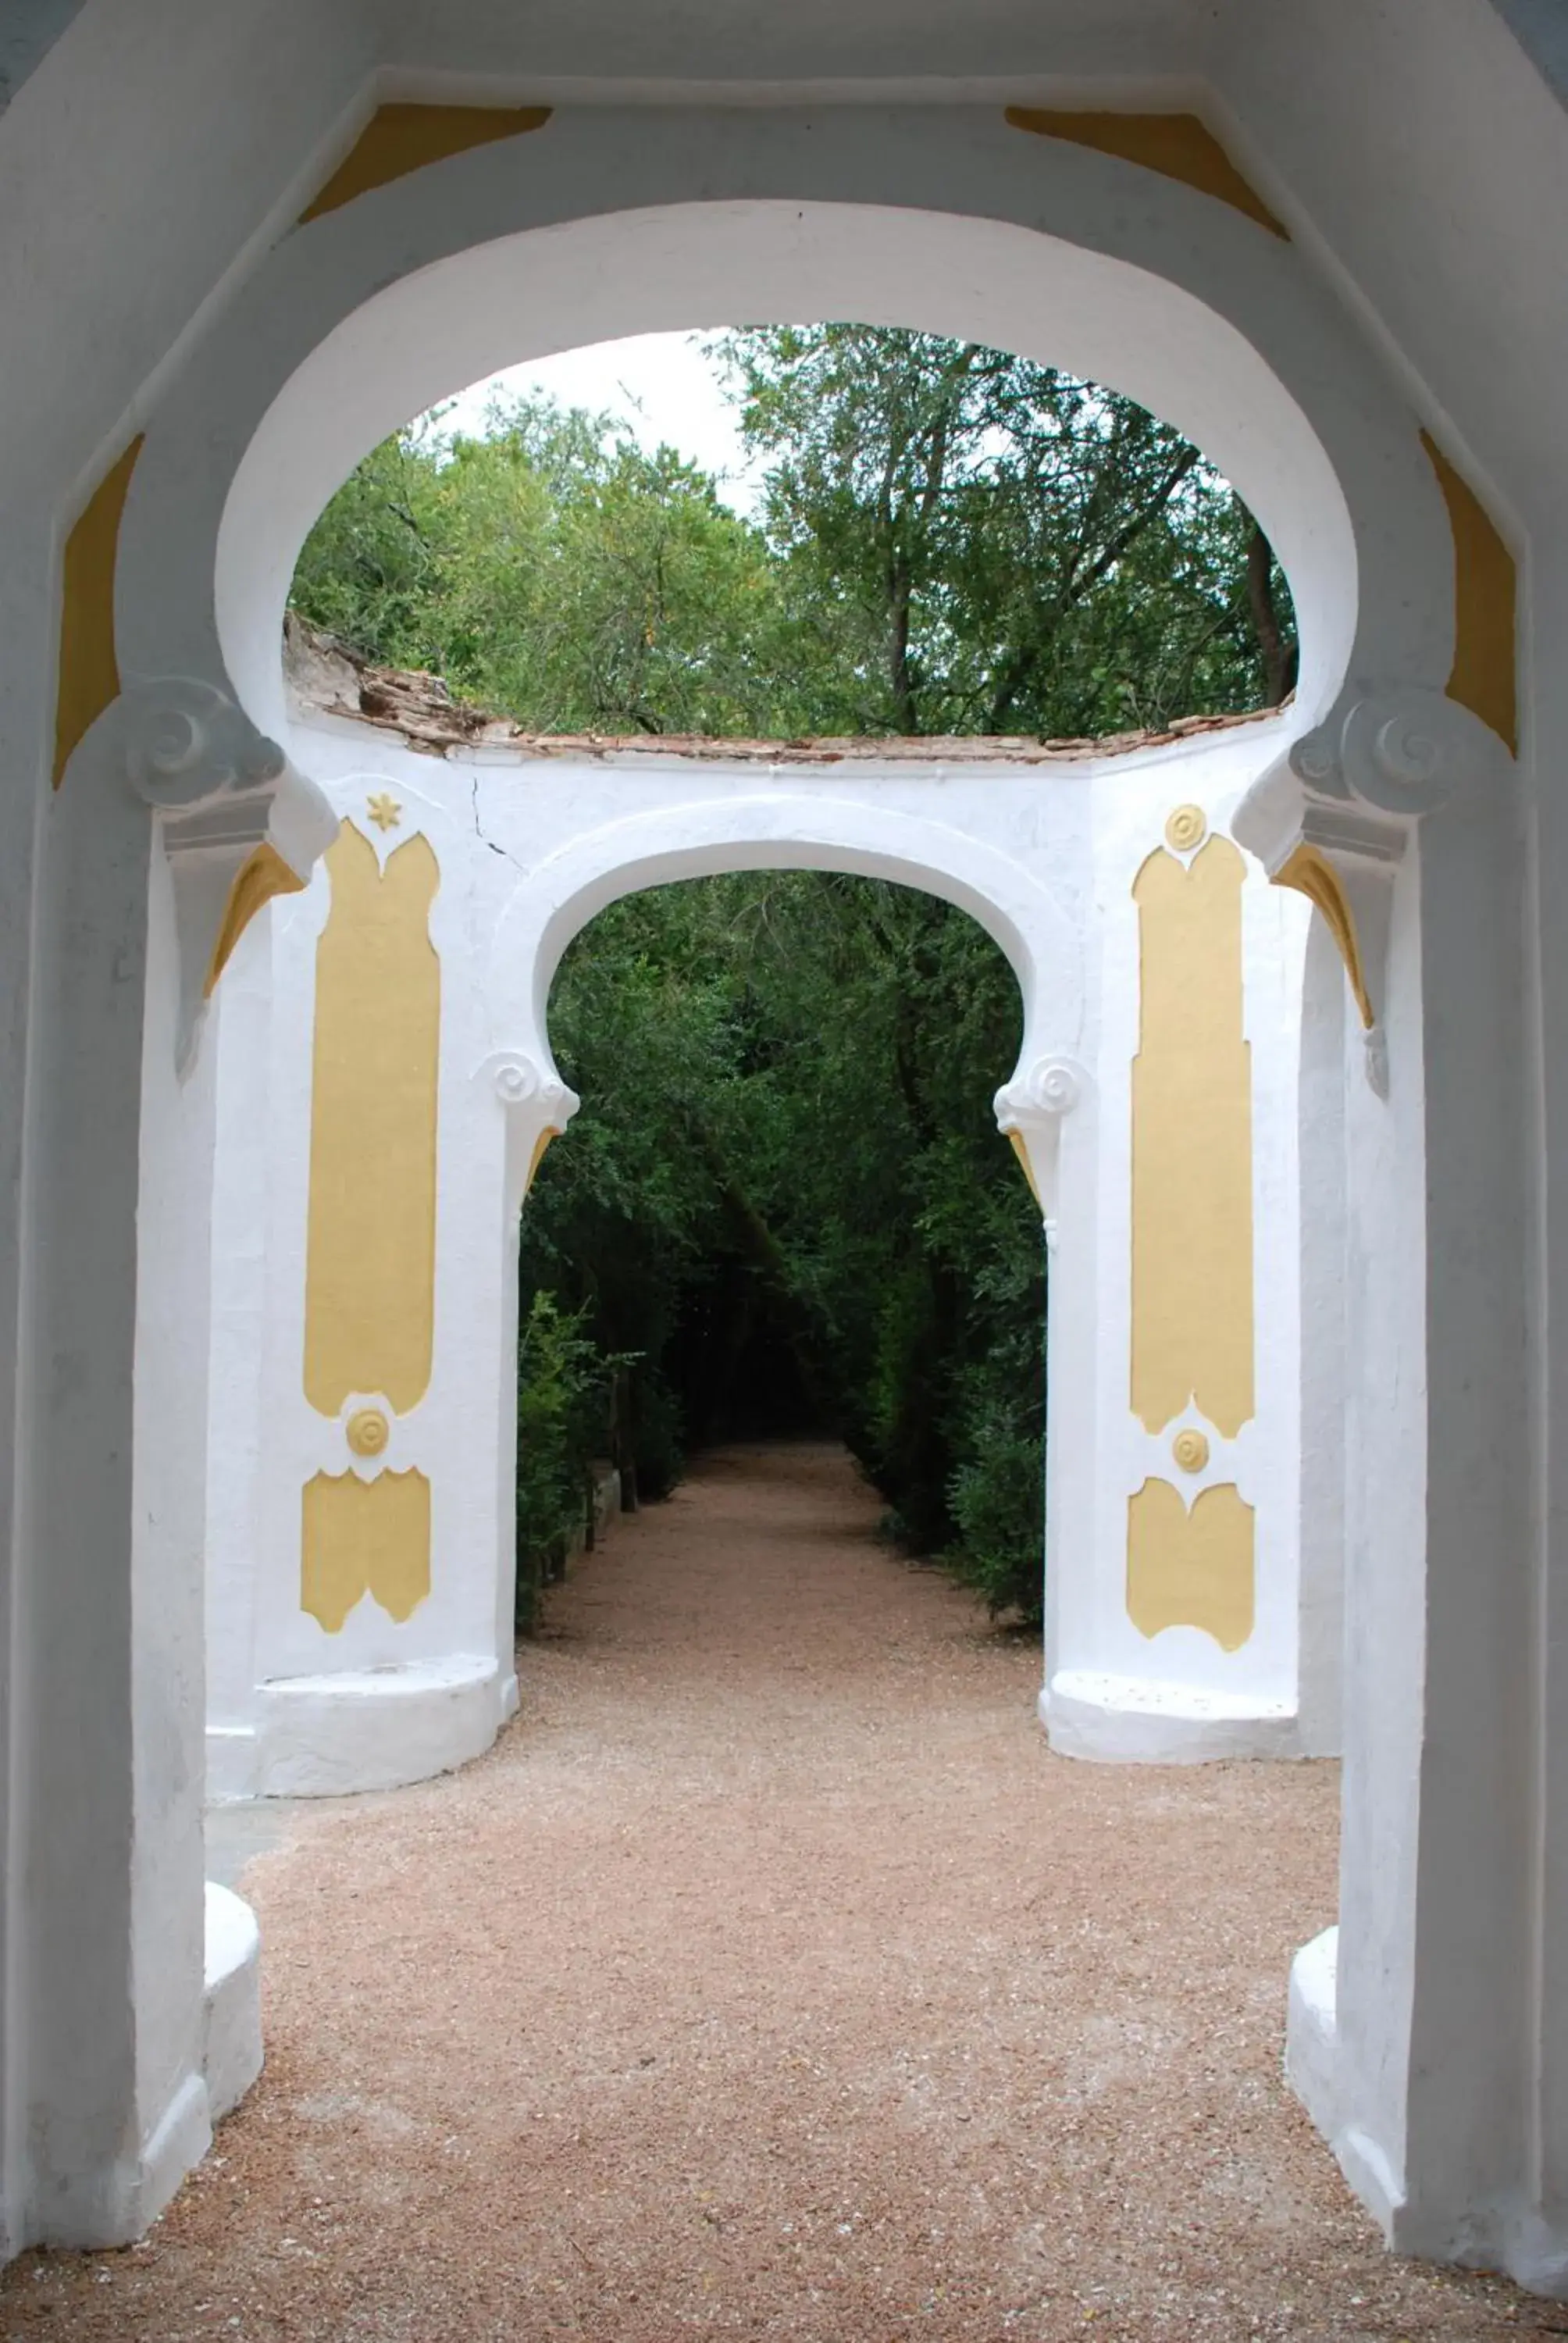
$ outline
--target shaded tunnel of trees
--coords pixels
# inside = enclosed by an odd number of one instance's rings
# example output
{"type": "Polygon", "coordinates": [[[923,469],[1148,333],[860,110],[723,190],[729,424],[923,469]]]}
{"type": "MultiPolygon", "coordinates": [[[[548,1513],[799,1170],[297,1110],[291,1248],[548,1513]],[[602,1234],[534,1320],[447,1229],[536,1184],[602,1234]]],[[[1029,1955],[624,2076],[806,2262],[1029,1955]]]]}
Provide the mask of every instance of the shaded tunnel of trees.
{"type": "Polygon", "coordinates": [[[790,870],[695,880],[623,899],[592,921],[566,954],[551,999],[551,1039],[563,1071],[585,1101],[568,1136],[546,1154],[523,1218],[519,1512],[528,1575],[551,1563],[534,1549],[540,1528],[570,1513],[586,1449],[612,1436],[642,1495],[659,1495],[678,1477],[683,1449],[727,1438],[817,1432],[843,1438],[889,1502],[890,1529],[916,1554],[954,1554],[997,1606],[1038,1609],[1041,1529],[1043,1253],[1039,1211],[993,1118],[991,1094],[1015,1064],[1022,1016],[1016,980],[1001,952],[970,917],[920,891],[865,879],[790,870]],[[608,1433],[604,1393],[613,1375],[619,1418],[608,1433]]]}
{"type": "MultiPolygon", "coordinates": [[[[424,670],[527,729],[791,739],[814,735],[1097,737],[1280,704],[1295,680],[1294,620],[1285,583],[1259,523],[1196,448],[1124,396],[998,350],[895,329],[832,324],[740,329],[709,344],[765,483],[755,518],[730,509],[718,483],[666,446],[649,453],[610,418],[530,399],[498,405],[479,437],[445,435],[438,410],[371,451],[325,511],[300,557],[291,608],[375,664],[424,670]]],[[[1020,1007],[1011,971],[974,922],[929,896],[861,878],[778,872],[695,881],[626,899],[599,914],[562,961],[551,1003],[552,1041],[584,1110],[544,1161],[523,1220],[519,1409],[519,1619],[525,1624],[583,1513],[588,1457],[616,1446],[649,1498],[671,1487],[689,1450],[729,1436],[829,1431],[845,1439],[887,1500],[890,1529],[915,1554],[943,1555],[1000,1610],[1040,1614],[1045,1292],[1039,1216],[990,1108],[1017,1054],[1020,1007]]]]}

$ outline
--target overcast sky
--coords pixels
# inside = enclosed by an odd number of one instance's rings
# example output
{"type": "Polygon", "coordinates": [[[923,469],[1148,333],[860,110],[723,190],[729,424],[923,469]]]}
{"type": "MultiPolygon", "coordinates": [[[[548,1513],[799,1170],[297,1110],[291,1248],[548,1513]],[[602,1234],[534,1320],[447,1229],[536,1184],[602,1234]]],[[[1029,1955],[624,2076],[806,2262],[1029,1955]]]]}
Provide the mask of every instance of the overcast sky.
{"type": "Polygon", "coordinates": [[[702,335],[676,333],[645,336],[594,345],[509,369],[465,390],[443,420],[442,429],[478,435],[492,395],[543,391],[564,406],[611,412],[650,450],[666,442],[719,478],[728,501],[740,512],[753,511],[759,493],[759,468],[748,466],[734,411],[723,396],[719,368],[702,356],[702,335]]]}

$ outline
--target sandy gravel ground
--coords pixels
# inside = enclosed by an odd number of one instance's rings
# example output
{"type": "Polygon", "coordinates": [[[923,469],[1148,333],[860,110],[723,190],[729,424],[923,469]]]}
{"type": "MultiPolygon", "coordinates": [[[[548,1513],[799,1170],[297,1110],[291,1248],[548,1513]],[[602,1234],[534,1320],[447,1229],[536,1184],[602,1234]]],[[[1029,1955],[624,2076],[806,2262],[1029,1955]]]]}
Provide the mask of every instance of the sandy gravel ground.
{"type": "Polygon", "coordinates": [[[265,1928],[268,2069],[148,2244],[119,2256],[26,2256],[0,2280],[0,2335],[106,2342],[530,2343],[544,2337],[648,2343],[696,2334],[832,2343],[1051,2343],[1063,2337],[1363,2343],[1568,2332],[1568,2318],[1483,2277],[1454,2277],[1387,2260],[1280,2080],[1283,1988],[1290,1951],[1333,1916],[1336,1781],[1328,1765],[1104,1770],[1052,1759],[1033,1720],[1036,1653],[990,1632],[965,1598],[874,1543],[875,1506],[836,1451],[731,1449],[585,1562],[523,1661],[524,1715],[490,1757],[457,1778],[307,1814],[246,1875],[265,1928]]]}

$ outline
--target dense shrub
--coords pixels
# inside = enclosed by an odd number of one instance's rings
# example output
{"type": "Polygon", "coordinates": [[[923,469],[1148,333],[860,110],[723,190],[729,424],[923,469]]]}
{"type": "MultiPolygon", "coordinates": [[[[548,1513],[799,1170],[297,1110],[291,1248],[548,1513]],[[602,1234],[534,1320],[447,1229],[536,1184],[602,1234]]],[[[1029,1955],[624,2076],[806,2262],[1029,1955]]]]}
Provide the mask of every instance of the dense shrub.
{"type": "Polygon", "coordinates": [[[565,1312],[548,1292],[533,1294],[520,1332],[518,1352],[516,1622],[520,1632],[530,1633],[536,1624],[540,1587],[559,1576],[573,1542],[583,1532],[590,1499],[590,1466],[605,1447],[611,1365],[584,1329],[582,1312],[565,1312]]]}

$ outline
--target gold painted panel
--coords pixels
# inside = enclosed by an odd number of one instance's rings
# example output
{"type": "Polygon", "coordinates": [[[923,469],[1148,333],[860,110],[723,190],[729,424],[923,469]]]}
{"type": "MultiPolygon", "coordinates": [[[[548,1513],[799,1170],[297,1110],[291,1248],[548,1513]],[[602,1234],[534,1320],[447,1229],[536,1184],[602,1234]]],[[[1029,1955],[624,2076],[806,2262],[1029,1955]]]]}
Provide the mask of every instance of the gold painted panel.
{"type": "Polygon", "coordinates": [[[144,442],[142,434],[135,437],[98,486],[69,533],[64,550],[53,779],[57,789],[72,754],[89,728],[120,693],[114,622],[115,577],[121,520],[134,468],[144,442]]]}
{"type": "Polygon", "coordinates": [[[351,1393],[383,1393],[399,1414],[417,1404],[429,1383],[434,1328],[440,973],[427,916],[440,880],[436,856],[425,837],[416,835],[389,857],[383,873],[372,844],[347,820],[326,859],[332,891],[331,911],[317,947],[309,1179],[304,1382],[307,1398],[323,1415],[337,1415],[351,1393]]]}
{"type": "Polygon", "coordinates": [[[1146,860],[1134,884],[1141,939],[1141,1047],[1132,1069],[1132,1253],[1131,1405],[1147,1431],[1158,1432],[1192,1403],[1225,1437],[1233,1437],[1254,1413],[1252,1178],[1251,1056],[1242,1024],[1241,905],[1244,861],[1231,841],[1215,835],[1186,866],[1161,848],[1146,860]]]}
{"type": "Polygon", "coordinates": [[[1455,648],[1447,694],[1471,709],[1505,741],[1511,751],[1517,751],[1516,567],[1508,547],[1478,498],[1428,434],[1422,433],[1422,445],[1435,470],[1448,509],[1455,558],[1455,648]]]}
{"type": "Polygon", "coordinates": [[[355,1606],[367,1592],[396,1622],[405,1622],[430,1591],[430,1484],[423,1473],[414,1470],[384,1473],[367,1483],[351,1472],[337,1476],[318,1473],[302,1492],[301,1605],[328,1634],[339,1633],[355,1606]]]}
{"type": "Polygon", "coordinates": [[[551,108],[537,106],[504,108],[390,102],[377,108],[346,158],[299,217],[302,226],[352,201],[359,196],[434,163],[481,145],[513,137],[542,127],[550,118],[551,108]]]}
{"type": "Polygon", "coordinates": [[[1200,1493],[1189,1513],[1175,1486],[1150,1478],[1129,1502],[1127,1605],[1132,1623],[1149,1638],[1171,1625],[1188,1624],[1211,1635],[1225,1651],[1236,1651],[1251,1638],[1255,1618],[1254,1513],[1233,1485],[1221,1484],[1200,1493]]]}
{"type": "Polygon", "coordinates": [[[1228,204],[1282,240],[1290,241],[1288,231],[1264,203],[1202,121],[1194,115],[1038,109],[1015,106],[1007,109],[1006,118],[1012,126],[1077,144],[1130,161],[1228,204]]]}

